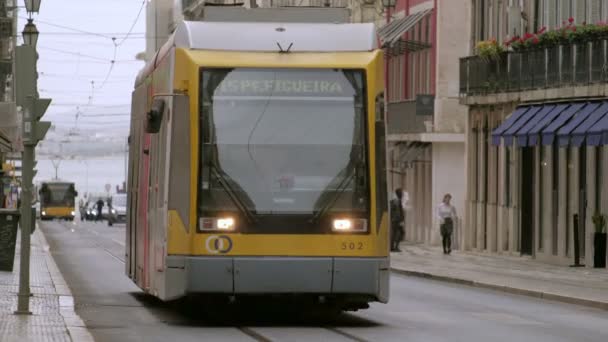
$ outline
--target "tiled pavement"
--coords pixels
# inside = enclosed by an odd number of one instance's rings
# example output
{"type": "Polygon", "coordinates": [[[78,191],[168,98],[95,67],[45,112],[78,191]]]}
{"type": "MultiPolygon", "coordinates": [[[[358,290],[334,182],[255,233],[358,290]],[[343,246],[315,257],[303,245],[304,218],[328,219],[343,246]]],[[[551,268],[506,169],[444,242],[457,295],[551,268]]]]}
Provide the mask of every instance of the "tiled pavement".
{"type": "Polygon", "coordinates": [[[401,248],[404,252],[391,254],[391,266],[395,272],[470,285],[565,302],[601,308],[608,310],[608,269],[576,268],[547,264],[524,257],[507,256],[453,251],[451,255],[444,255],[440,247],[431,247],[418,245],[402,244],[401,248]]]}
{"type": "Polygon", "coordinates": [[[0,342],[45,342],[49,341],[58,342],[82,342],[93,341],[83,324],[74,311],[71,294],[50,254],[46,241],[40,230],[36,230],[32,237],[30,280],[32,296],[30,300],[30,310],[33,315],[14,315],[17,305],[17,298],[19,279],[19,248],[20,242],[18,238],[15,262],[13,272],[0,272],[0,342]]]}

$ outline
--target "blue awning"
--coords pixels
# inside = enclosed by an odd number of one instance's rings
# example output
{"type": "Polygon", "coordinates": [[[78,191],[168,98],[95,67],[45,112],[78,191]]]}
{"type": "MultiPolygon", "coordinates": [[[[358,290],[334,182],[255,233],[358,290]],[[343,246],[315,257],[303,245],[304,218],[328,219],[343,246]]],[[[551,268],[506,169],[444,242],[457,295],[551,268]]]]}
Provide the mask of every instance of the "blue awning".
{"type": "Polygon", "coordinates": [[[591,146],[595,146],[604,145],[608,144],[608,115],[606,115],[601,119],[587,131],[586,141],[587,145],[591,146]]]}
{"type": "Polygon", "coordinates": [[[538,144],[539,140],[539,135],[543,129],[544,129],[550,124],[565,110],[569,107],[569,104],[560,104],[555,106],[551,112],[550,112],[543,118],[539,121],[537,123],[534,127],[532,127],[528,133],[528,146],[534,146],[538,144]]]}
{"type": "Polygon", "coordinates": [[[542,106],[533,106],[512,125],[502,134],[504,141],[505,146],[511,146],[513,141],[514,135],[525,125],[541,110],[542,106]]]}
{"type": "Polygon", "coordinates": [[[569,145],[572,132],[584,121],[596,110],[597,110],[601,103],[588,103],[584,108],[575,114],[569,122],[559,129],[557,133],[559,146],[567,146],[569,145]]]}
{"type": "Polygon", "coordinates": [[[503,133],[508,129],[528,111],[531,108],[526,106],[524,107],[518,107],[502,124],[492,131],[492,144],[496,146],[500,144],[500,140],[503,133]]]}
{"type": "Polygon", "coordinates": [[[515,135],[517,138],[517,145],[523,147],[528,146],[528,135],[532,128],[533,128],[550,113],[551,113],[556,106],[554,105],[545,105],[520,129],[515,135]]]}
{"type": "Polygon", "coordinates": [[[585,107],[587,103],[576,103],[571,105],[565,110],[558,115],[546,128],[542,130],[542,145],[552,145],[557,131],[577,113],[585,107]]]}
{"type": "Polygon", "coordinates": [[[572,145],[577,147],[582,145],[585,140],[587,133],[591,128],[595,126],[597,122],[601,120],[608,112],[608,102],[603,102],[599,108],[592,113],[571,133],[572,141],[572,145]]]}

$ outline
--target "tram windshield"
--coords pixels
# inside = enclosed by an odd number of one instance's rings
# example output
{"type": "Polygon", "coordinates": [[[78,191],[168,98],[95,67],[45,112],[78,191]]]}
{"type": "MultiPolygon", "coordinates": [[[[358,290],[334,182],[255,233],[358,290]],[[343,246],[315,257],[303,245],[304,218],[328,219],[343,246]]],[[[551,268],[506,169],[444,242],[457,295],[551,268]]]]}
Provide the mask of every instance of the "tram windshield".
{"type": "Polygon", "coordinates": [[[286,214],[313,215],[326,211],[357,212],[365,213],[368,209],[368,175],[366,157],[365,89],[364,74],[360,71],[333,69],[259,69],[237,68],[233,69],[205,69],[201,71],[201,192],[200,206],[203,211],[215,211],[234,210],[236,204],[254,214],[286,214]]]}
{"type": "Polygon", "coordinates": [[[74,184],[70,183],[44,183],[41,188],[40,193],[40,197],[42,201],[41,205],[48,206],[59,206],[74,207],[75,203],[75,193],[74,184]]]}

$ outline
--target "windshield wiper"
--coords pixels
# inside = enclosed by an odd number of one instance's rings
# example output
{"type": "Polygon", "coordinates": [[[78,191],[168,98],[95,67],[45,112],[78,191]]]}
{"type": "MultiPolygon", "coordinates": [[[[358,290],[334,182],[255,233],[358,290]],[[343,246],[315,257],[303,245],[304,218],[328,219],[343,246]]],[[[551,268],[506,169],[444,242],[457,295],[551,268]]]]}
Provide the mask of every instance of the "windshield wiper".
{"type": "Polygon", "coordinates": [[[246,206],[241,199],[232,188],[229,184],[226,178],[220,173],[215,165],[211,164],[210,167],[216,178],[229,196],[233,202],[250,223],[257,222],[254,216],[251,212],[246,206]]]}
{"type": "Polygon", "coordinates": [[[356,173],[354,168],[350,168],[351,171],[348,176],[343,178],[333,196],[331,196],[324,206],[317,210],[311,220],[312,223],[317,223],[320,218],[324,215],[326,211],[333,207],[342,194],[346,191],[348,185],[354,178],[356,173]]]}

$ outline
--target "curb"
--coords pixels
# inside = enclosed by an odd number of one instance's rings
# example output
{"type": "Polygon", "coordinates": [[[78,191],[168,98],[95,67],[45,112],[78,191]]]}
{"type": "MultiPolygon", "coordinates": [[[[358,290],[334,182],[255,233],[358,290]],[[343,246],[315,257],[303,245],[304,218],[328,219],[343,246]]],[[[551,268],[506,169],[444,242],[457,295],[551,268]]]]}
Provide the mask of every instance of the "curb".
{"type": "Polygon", "coordinates": [[[86,327],[85,323],[75,311],[74,306],[74,300],[71,292],[69,288],[50,252],[49,246],[43,232],[36,222],[37,227],[36,232],[45,252],[45,261],[58,297],[60,314],[63,319],[71,339],[75,342],[94,342],[94,339],[86,327]]]}
{"type": "Polygon", "coordinates": [[[566,296],[557,294],[525,289],[501,285],[492,284],[465,279],[448,276],[432,274],[432,273],[418,271],[399,269],[391,267],[391,271],[398,274],[423,278],[446,282],[473,287],[494,290],[517,295],[521,295],[535,298],[560,302],[570,304],[578,305],[600,309],[608,311],[608,302],[604,302],[566,296]]]}

